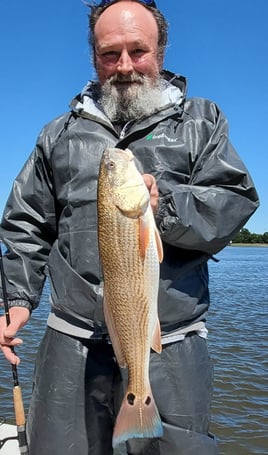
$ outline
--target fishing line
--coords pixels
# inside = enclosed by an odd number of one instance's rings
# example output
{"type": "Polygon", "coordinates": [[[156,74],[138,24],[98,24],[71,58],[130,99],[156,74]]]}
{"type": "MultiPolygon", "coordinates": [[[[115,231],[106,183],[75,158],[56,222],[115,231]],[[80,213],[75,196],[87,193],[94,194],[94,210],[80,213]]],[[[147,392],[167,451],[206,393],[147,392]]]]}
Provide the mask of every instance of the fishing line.
{"type": "MultiPolygon", "coordinates": [[[[26,422],[23,402],[21,389],[19,383],[17,367],[15,364],[12,364],[13,388],[13,399],[14,403],[15,417],[17,428],[20,454],[27,455],[29,454],[27,441],[26,434],[26,422]]],[[[2,250],[2,242],[0,239],[0,266],[1,276],[2,290],[4,306],[7,327],[10,323],[10,317],[6,287],[3,261],[2,250]]],[[[10,350],[15,353],[13,345],[10,350]]]]}

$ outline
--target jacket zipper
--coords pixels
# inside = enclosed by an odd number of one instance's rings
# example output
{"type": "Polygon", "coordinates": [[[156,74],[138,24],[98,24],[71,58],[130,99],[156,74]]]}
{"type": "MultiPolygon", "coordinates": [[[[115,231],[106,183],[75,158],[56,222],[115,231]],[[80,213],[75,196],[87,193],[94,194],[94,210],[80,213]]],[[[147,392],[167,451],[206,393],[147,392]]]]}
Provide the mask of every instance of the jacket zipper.
{"type": "Polygon", "coordinates": [[[126,123],[122,129],[119,137],[120,139],[120,140],[124,138],[127,132],[128,127],[132,122],[130,122],[130,121],[126,123]]]}

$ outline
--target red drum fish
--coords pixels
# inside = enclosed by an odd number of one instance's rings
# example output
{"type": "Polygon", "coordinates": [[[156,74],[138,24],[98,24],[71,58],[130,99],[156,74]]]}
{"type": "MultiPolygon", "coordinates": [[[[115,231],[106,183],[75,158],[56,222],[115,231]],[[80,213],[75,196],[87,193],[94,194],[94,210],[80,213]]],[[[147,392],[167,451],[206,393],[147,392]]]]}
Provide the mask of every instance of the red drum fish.
{"type": "Polygon", "coordinates": [[[150,204],[150,195],[142,177],[135,164],[134,157],[131,151],[112,148],[104,151],[100,167],[98,186],[98,227],[99,247],[104,279],[104,315],[115,354],[119,365],[128,369],[128,385],[116,421],[113,436],[113,447],[124,441],[134,438],[151,438],[163,436],[162,422],[151,389],[149,378],[149,366],[150,348],[161,354],[161,336],[157,308],[159,280],[159,264],[162,260],[163,252],[161,240],[155,224],[153,213],[150,204]]]}

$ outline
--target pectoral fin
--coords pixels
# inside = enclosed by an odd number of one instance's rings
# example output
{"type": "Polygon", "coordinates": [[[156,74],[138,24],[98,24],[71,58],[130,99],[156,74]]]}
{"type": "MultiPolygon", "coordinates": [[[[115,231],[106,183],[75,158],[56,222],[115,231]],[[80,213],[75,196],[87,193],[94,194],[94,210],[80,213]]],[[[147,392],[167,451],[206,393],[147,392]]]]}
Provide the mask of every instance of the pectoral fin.
{"type": "Polygon", "coordinates": [[[140,217],[139,220],[139,240],[140,252],[142,259],[145,259],[147,247],[148,247],[150,239],[150,227],[149,223],[145,217],[140,217]]]}
{"type": "Polygon", "coordinates": [[[160,325],[158,317],[154,328],[152,339],[151,348],[156,352],[160,354],[162,351],[161,334],[161,330],[160,325]]]}
{"type": "Polygon", "coordinates": [[[159,261],[161,263],[163,260],[163,250],[162,241],[159,233],[156,226],[155,227],[155,236],[157,248],[159,261]]]}

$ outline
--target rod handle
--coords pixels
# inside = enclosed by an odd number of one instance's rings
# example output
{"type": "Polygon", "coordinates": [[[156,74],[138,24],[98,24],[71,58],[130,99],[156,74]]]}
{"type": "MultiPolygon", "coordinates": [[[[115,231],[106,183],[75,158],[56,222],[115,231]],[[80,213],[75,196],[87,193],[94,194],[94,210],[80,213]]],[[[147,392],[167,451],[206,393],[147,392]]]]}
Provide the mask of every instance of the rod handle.
{"type": "Polygon", "coordinates": [[[18,426],[25,425],[25,415],[23,403],[22,394],[20,386],[14,386],[13,391],[13,396],[15,413],[16,425],[18,426]]]}

